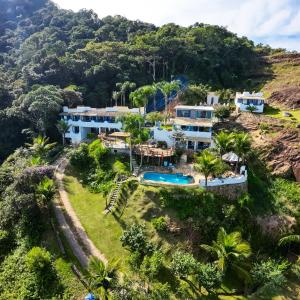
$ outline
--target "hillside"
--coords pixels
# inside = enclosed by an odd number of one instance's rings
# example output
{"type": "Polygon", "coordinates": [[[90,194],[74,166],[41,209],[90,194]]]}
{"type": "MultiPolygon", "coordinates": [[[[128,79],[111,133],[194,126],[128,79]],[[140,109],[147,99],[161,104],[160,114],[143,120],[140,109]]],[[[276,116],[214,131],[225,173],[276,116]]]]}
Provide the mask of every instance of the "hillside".
{"type": "Polygon", "coordinates": [[[275,105],[279,106],[283,108],[296,109],[300,108],[300,53],[279,53],[267,57],[267,61],[270,65],[271,76],[272,78],[263,86],[262,90],[265,94],[267,98],[269,103],[275,105]]]}

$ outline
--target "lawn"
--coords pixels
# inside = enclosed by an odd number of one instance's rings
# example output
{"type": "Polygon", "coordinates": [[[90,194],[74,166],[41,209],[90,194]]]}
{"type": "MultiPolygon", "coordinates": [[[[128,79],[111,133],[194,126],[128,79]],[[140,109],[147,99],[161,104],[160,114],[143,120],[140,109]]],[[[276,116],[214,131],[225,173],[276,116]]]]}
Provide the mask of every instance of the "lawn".
{"type": "Polygon", "coordinates": [[[103,213],[105,206],[105,200],[104,195],[92,193],[82,185],[76,177],[72,175],[71,171],[69,170],[64,178],[64,182],[66,190],[68,193],[70,201],[75,211],[82,223],[88,235],[93,241],[98,249],[105,254],[108,259],[119,258],[123,267],[125,266],[124,261],[127,255],[127,251],[123,248],[119,239],[122,232],[122,228],[120,223],[116,222],[115,218],[110,214],[105,216],[103,213]]]}
{"type": "MultiPolygon", "coordinates": [[[[158,188],[139,186],[136,190],[119,209],[112,213],[106,215],[102,214],[105,207],[105,198],[102,194],[92,193],[79,182],[74,171],[69,168],[64,179],[65,188],[68,193],[70,201],[75,211],[82,223],[88,235],[93,241],[98,249],[105,254],[108,259],[120,259],[120,266],[122,271],[129,271],[126,261],[130,254],[127,250],[123,248],[119,239],[125,226],[136,221],[145,223],[148,232],[152,240],[158,243],[167,252],[171,245],[180,241],[180,237],[170,237],[166,240],[159,236],[153,228],[150,222],[151,218],[159,216],[162,214],[158,201],[153,201],[153,197],[158,193],[158,188]]],[[[176,218],[171,211],[165,210],[164,214],[172,215],[172,219],[176,218]]]]}
{"type": "Polygon", "coordinates": [[[299,123],[300,121],[300,109],[296,110],[282,110],[279,108],[274,107],[272,106],[266,105],[265,107],[264,114],[268,116],[280,119],[299,123]],[[289,117],[285,117],[283,116],[283,112],[288,112],[292,115],[289,117]]]}

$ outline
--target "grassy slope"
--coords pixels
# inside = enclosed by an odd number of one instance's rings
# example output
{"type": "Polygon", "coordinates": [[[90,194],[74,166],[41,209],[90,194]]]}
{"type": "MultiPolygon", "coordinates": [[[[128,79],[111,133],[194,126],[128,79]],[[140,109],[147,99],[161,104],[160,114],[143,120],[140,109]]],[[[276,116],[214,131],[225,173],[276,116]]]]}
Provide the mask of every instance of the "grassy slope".
{"type": "MultiPolygon", "coordinates": [[[[272,63],[270,69],[270,73],[272,73],[272,77],[260,86],[262,91],[263,91],[266,98],[269,98],[274,91],[280,91],[285,88],[289,87],[300,86],[300,64],[290,61],[284,61],[280,62],[272,63]]],[[[287,110],[283,108],[277,107],[272,105],[272,106],[266,108],[265,114],[273,117],[287,120],[300,122],[300,110],[287,110]],[[288,111],[293,115],[290,117],[283,117],[282,111],[288,111]]]]}

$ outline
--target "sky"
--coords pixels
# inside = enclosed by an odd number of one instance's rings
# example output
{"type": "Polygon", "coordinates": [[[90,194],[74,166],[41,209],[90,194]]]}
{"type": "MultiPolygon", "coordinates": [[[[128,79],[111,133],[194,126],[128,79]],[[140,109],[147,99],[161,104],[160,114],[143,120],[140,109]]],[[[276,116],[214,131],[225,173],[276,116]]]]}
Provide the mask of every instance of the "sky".
{"type": "Polygon", "coordinates": [[[54,0],[61,8],[70,9],[77,11],[83,8],[92,9],[97,13],[100,18],[110,15],[121,15],[133,20],[138,20],[153,23],[158,26],[171,22],[184,26],[192,25],[197,22],[225,26],[231,31],[236,33],[240,36],[246,36],[258,43],[268,44],[276,48],[280,47],[289,50],[295,50],[300,51],[300,0],[145,0],[58,0],[54,0]]]}

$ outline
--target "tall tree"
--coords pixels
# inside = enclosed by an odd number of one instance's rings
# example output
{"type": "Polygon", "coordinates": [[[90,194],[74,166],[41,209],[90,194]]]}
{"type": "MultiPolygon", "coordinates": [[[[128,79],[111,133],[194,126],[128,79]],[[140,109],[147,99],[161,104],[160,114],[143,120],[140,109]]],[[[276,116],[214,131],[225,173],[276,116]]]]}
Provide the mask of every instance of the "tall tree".
{"type": "Polygon", "coordinates": [[[222,173],[225,169],[225,166],[222,160],[207,149],[204,149],[196,158],[196,162],[194,168],[205,176],[205,187],[207,187],[208,181],[208,176],[222,173]]]}
{"type": "Polygon", "coordinates": [[[63,103],[63,99],[59,90],[55,86],[41,86],[36,89],[34,89],[24,96],[20,97],[16,104],[19,108],[20,113],[25,115],[35,126],[35,128],[45,136],[47,129],[55,124],[57,116],[61,109],[63,103]]]}
{"type": "Polygon", "coordinates": [[[65,147],[65,138],[66,134],[70,128],[70,125],[66,122],[63,120],[59,120],[56,125],[56,126],[58,130],[62,136],[63,147],[64,145],[65,147]]]}
{"type": "Polygon", "coordinates": [[[220,131],[216,136],[215,134],[214,140],[215,146],[220,156],[220,157],[233,149],[233,140],[234,136],[233,133],[229,133],[225,131],[220,131]]]}
{"type": "Polygon", "coordinates": [[[133,104],[134,105],[140,108],[140,107],[144,107],[144,114],[146,114],[146,105],[147,107],[149,97],[155,96],[156,91],[154,87],[155,86],[147,85],[145,86],[143,86],[130,93],[129,98],[133,104]]]}
{"type": "Polygon", "coordinates": [[[167,82],[165,81],[159,82],[155,84],[154,85],[156,89],[162,91],[160,92],[164,95],[165,107],[165,111],[166,117],[168,114],[168,101],[170,96],[175,92],[177,93],[180,89],[180,82],[176,80],[175,81],[167,82]]]}
{"type": "Polygon", "coordinates": [[[241,159],[244,161],[246,157],[249,153],[251,149],[251,140],[249,134],[242,132],[237,132],[239,133],[234,133],[233,138],[233,148],[234,152],[238,155],[238,159],[236,165],[236,173],[238,170],[238,168],[240,160],[241,159]]]}

